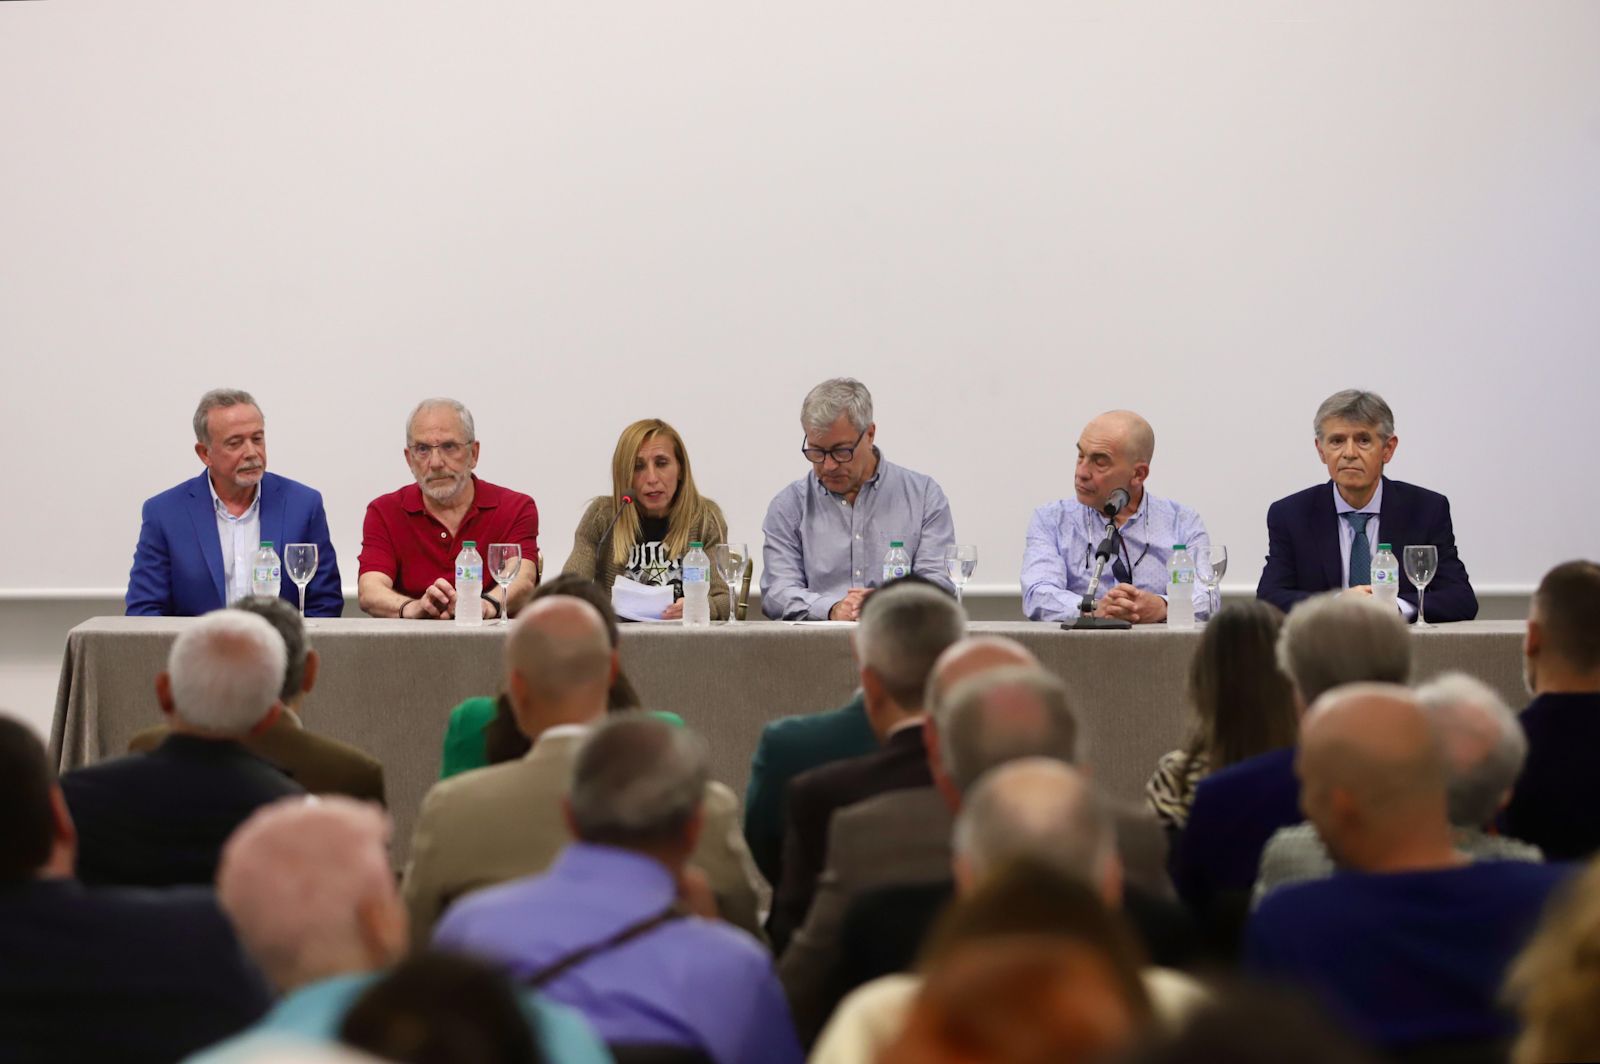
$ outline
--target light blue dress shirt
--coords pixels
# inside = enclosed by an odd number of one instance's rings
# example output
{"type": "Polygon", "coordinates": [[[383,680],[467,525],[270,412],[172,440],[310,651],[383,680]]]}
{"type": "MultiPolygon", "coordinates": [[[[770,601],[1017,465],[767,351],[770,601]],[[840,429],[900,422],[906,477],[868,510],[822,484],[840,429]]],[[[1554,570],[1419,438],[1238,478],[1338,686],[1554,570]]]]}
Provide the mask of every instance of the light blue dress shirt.
{"type": "MultiPolygon", "coordinates": [[[[243,515],[233,516],[217,493],[209,475],[206,479],[213,503],[225,576],[226,606],[252,594],[252,571],[253,557],[260,545],[260,488],[258,484],[251,503],[243,515]]],[[[275,549],[281,553],[282,545],[275,544],[275,549]]]]}
{"type": "MultiPolygon", "coordinates": [[[[1104,538],[1107,518],[1071,497],[1050,503],[1035,510],[1028,529],[1021,575],[1024,614],[1031,620],[1063,621],[1079,617],[1079,605],[1093,575],[1095,549],[1104,538]]],[[[1193,509],[1144,491],[1138,510],[1121,526],[1135,587],[1167,597],[1168,564],[1174,544],[1184,543],[1193,559],[1210,541],[1201,517],[1193,509]]],[[[1209,595],[1197,579],[1192,593],[1197,618],[1209,616],[1209,595]]],[[[1097,603],[1116,583],[1110,561],[1106,563],[1096,595],[1097,603]]]]}
{"type": "MultiPolygon", "coordinates": [[[[804,1057],[769,953],[748,934],[719,921],[685,917],[668,921],[616,947],[591,956],[544,986],[545,996],[580,1011],[609,1045],[636,1043],[697,1047],[719,1064],[800,1064],[804,1057]]],[[[434,934],[434,946],[472,953],[505,964],[514,976],[527,977],[577,951],[603,942],[620,932],[667,909],[677,894],[673,876],[660,861],[619,848],[572,842],[546,873],[471,893],[449,909],[434,934]]]]}
{"type": "MultiPolygon", "coordinates": [[[[1349,504],[1340,493],[1336,483],[1332,487],[1340,539],[1341,563],[1340,568],[1342,588],[1349,588],[1349,569],[1355,534],[1354,526],[1342,516],[1346,513],[1366,513],[1372,515],[1366,524],[1365,533],[1369,548],[1369,557],[1376,557],[1380,542],[1381,507],[1384,483],[1380,479],[1373,496],[1365,506],[1359,509],[1349,504]]],[[[1415,615],[1415,607],[1405,600],[1397,598],[1396,604],[1402,614],[1409,619],[1415,615]]]]}
{"type": "Polygon", "coordinates": [[[831,609],[853,587],[876,587],[882,583],[883,562],[892,540],[902,541],[915,573],[953,591],[945,561],[946,548],[956,543],[949,503],[938,484],[930,477],[889,463],[875,447],[878,465],[874,475],[862,485],[853,504],[831,492],[813,472],[787,486],[771,501],[763,523],[762,610],[768,618],[826,620],[831,609]]]}

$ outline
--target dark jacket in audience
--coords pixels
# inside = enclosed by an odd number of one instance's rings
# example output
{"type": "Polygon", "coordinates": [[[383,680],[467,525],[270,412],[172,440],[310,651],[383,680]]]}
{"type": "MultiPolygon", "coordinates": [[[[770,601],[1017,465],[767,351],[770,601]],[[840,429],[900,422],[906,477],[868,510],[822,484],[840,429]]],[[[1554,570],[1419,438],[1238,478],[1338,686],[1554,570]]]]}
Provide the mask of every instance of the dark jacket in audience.
{"type": "Polygon", "coordinates": [[[1600,693],[1544,694],[1535,698],[1519,717],[1528,740],[1528,756],[1504,816],[1508,834],[1539,846],[1550,861],[1585,859],[1600,850],[1600,773],[1596,772],[1595,752],[1600,749],[1600,693]]]}
{"type": "Polygon", "coordinates": [[[1276,830],[1305,820],[1299,805],[1299,783],[1294,771],[1294,748],[1264,753],[1208,775],[1198,786],[1187,826],[1180,836],[1173,857],[1173,881],[1180,898],[1202,913],[1221,897],[1240,896],[1247,899],[1257,874],[1261,853],[1276,830]]]}

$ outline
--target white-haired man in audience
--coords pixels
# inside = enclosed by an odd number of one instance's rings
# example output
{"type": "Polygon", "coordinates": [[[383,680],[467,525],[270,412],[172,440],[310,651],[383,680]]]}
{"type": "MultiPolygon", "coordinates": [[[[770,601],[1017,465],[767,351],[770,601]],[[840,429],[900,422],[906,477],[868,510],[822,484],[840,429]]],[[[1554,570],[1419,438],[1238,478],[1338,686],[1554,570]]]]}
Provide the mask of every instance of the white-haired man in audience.
{"type": "MultiPolygon", "coordinates": [[[[1527,743],[1514,714],[1500,697],[1484,683],[1464,674],[1451,672],[1417,689],[1416,696],[1440,735],[1448,771],[1448,808],[1457,848],[1474,860],[1507,860],[1542,861],[1542,854],[1536,846],[1487,831],[1508,801],[1527,754],[1527,743]]],[[[1311,823],[1280,829],[1265,848],[1254,895],[1256,905],[1272,889],[1294,882],[1331,876],[1337,866],[1311,823]]]]}
{"type": "Polygon", "coordinates": [[[687,731],[644,714],[621,714],[593,731],[578,754],[564,811],[574,838],[547,873],[484,890],[450,908],[439,927],[434,944],[504,962],[516,978],[583,1012],[609,1044],[695,1050],[719,1064],[800,1062],[802,1056],[769,955],[761,945],[741,931],[684,911],[715,915],[700,875],[689,864],[705,825],[703,809],[708,773],[704,744],[687,731]]]}
{"type": "MultiPolygon", "coordinates": [[[[335,1042],[343,1019],[362,992],[405,954],[408,943],[406,915],[388,863],[389,819],[377,806],[341,797],[282,801],[257,812],[229,839],[218,874],[217,896],[244,946],[283,997],[251,1030],[191,1060],[191,1064],[219,1064],[275,1043],[319,1044],[335,1042]]],[[[551,1060],[599,1062],[609,1058],[583,1018],[529,994],[522,1004],[551,1060]]]]}
{"type": "Polygon", "coordinates": [[[154,886],[212,883],[222,846],[230,833],[256,809],[281,797],[305,792],[278,768],[247,750],[241,741],[253,731],[268,727],[281,711],[279,696],[287,662],[284,641],[266,620],[241,610],[219,610],[206,615],[175,639],[164,671],[155,678],[156,696],[172,732],[154,751],[105,761],[67,773],[60,781],[79,833],[79,875],[85,882],[154,886]]]}

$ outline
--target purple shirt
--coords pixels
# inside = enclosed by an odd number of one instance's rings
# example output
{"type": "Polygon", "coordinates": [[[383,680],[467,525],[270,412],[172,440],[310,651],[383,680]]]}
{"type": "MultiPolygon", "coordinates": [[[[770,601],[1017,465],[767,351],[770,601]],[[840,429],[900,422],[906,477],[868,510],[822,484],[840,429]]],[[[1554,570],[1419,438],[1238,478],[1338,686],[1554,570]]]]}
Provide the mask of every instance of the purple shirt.
{"type": "MultiPolygon", "coordinates": [[[[612,1044],[668,1044],[700,1048],[720,1064],[800,1064],[804,1058],[769,954],[748,934],[720,922],[688,917],[666,922],[643,935],[584,961],[541,989],[545,997],[580,1011],[605,1041],[612,1044]]],[[[438,926],[433,945],[459,949],[506,964],[514,977],[524,977],[664,910],[675,899],[675,882],[666,867],[648,857],[613,847],[570,843],[548,872],[473,893],[451,908],[438,926]]]]}

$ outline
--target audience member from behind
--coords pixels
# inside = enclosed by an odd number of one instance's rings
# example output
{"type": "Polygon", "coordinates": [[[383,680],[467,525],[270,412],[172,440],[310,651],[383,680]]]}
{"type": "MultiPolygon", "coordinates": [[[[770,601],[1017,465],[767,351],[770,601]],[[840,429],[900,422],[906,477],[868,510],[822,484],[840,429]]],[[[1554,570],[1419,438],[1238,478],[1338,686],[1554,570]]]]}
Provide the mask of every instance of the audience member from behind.
{"type": "Polygon", "coordinates": [[[1594,960],[1600,953],[1600,861],[1593,861],[1553,899],[1536,934],[1514,963],[1507,984],[1507,998],[1516,1005],[1522,1024],[1512,1057],[1515,1064],[1542,1064],[1553,1061],[1600,1060],[1600,968],[1594,960]]]}
{"type": "MultiPolygon", "coordinates": [[[[404,886],[415,942],[427,942],[442,911],[465,893],[546,870],[571,838],[561,807],[579,749],[588,733],[606,718],[609,692],[617,669],[617,656],[600,615],[591,604],[569,596],[554,596],[534,602],[514,624],[506,641],[506,686],[520,731],[534,742],[527,756],[439,782],[426,795],[417,821],[404,886]]],[[[692,860],[710,881],[723,917],[756,934],[757,893],[748,856],[737,831],[738,799],[722,784],[707,782],[704,813],[706,826],[692,860]]]]}
{"type": "Polygon", "coordinates": [[[150,753],[129,755],[70,771],[60,780],[79,833],[78,875],[86,882],[157,886],[212,883],[223,844],[234,829],[256,809],[279,798],[305,792],[281,770],[245,748],[243,740],[270,727],[282,709],[279,698],[286,672],[287,656],[283,639],[264,618],[242,610],[221,610],[208,614],[179,634],[170,651],[166,670],[155,678],[156,695],[172,733],[150,753]]]}
{"type": "Polygon", "coordinates": [[[246,1026],[268,1007],[271,992],[245,957],[210,892],[195,887],[160,891],[81,886],[73,874],[77,838],[63,796],[52,780],[44,746],[22,722],[0,715],[0,1057],[15,1062],[60,1062],[104,1059],[135,1064],[165,1064],[246,1026]]]}
{"type": "Polygon", "coordinates": [[[1199,1008],[1171,1037],[1158,1037],[1124,1060],[1122,1064],[1282,1064],[1285,1060],[1301,1064],[1379,1064],[1379,1058],[1351,1038],[1303,996],[1277,987],[1239,986],[1223,991],[1217,999],[1199,1008]]]}
{"type": "MultiPolygon", "coordinates": [[[[300,613],[285,600],[254,596],[235,603],[232,608],[252,613],[267,620],[282,638],[286,651],[286,666],[279,698],[283,710],[266,729],[251,733],[242,740],[247,749],[280,768],[305,789],[315,794],[342,794],[359,799],[384,803],[383,769],[379,762],[351,745],[307,730],[303,723],[303,704],[319,677],[320,656],[310,647],[300,613]]],[[[129,743],[129,753],[147,753],[161,744],[171,732],[167,726],[156,726],[139,733],[129,743]]]]}
{"type": "MultiPolygon", "coordinates": [[[[1416,691],[1417,699],[1437,730],[1445,757],[1448,777],[1448,811],[1457,849],[1473,860],[1503,860],[1542,861],[1539,848],[1489,831],[1509,799],[1526,754],[1526,741],[1516,718],[1498,695],[1481,682],[1460,673],[1441,676],[1416,691]]],[[[1336,866],[1311,823],[1280,829],[1265,848],[1254,894],[1256,904],[1269,891],[1288,883],[1331,876],[1336,866]]]]}
{"type": "Polygon", "coordinates": [[[1600,773],[1596,773],[1593,752],[1600,748],[1600,566],[1592,561],[1573,561],[1558,566],[1545,575],[1532,600],[1524,645],[1524,674],[1532,700],[1520,716],[1529,744],[1527,764],[1506,812],[1505,823],[1510,833],[1540,846],[1549,860],[1577,860],[1600,852],[1600,773]]]}
{"type": "MultiPolygon", "coordinates": [[[[1197,786],[1188,824],[1174,854],[1174,882],[1180,895],[1216,931],[1224,946],[1230,945],[1258,872],[1262,850],[1276,830],[1302,822],[1299,782],[1294,773],[1293,747],[1261,754],[1210,774],[1197,786]]],[[[1329,593],[1308,600],[1287,617],[1277,641],[1279,668],[1289,677],[1300,710],[1334,687],[1353,682],[1408,683],[1411,670],[1409,631],[1397,612],[1365,596],[1353,597],[1329,593]]]]}
{"type": "Polygon", "coordinates": [[[1186,823],[1196,787],[1208,774],[1256,756],[1294,745],[1299,713],[1289,681],[1276,665],[1275,650],[1284,615],[1268,603],[1253,601],[1228,605],[1207,623],[1189,668],[1188,695],[1198,720],[1186,747],[1163,755],[1145,790],[1152,811],[1170,831],[1181,831],[1186,823]]]}
{"type": "MultiPolygon", "coordinates": [[[[254,1049],[279,1043],[332,1044],[355,1000],[406,954],[408,940],[405,914],[388,864],[389,819],[378,807],[337,796],[324,799],[282,801],[254,814],[228,842],[218,876],[217,896],[250,954],[282,996],[272,1010],[250,1030],[194,1059],[190,1064],[221,1064],[254,1049]]],[[[553,1059],[603,1060],[603,1049],[579,1016],[530,996],[523,1003],[553,1059]]]]}
{"type": "Polygon", "coordinates": [[[397,1064],[543,1064],[548,1059],[559,1064],[566,1058],[547,1057],[539,1048],[515,988],[501,970],[469,957],[425,951],[404,961],[366,989],[349,1010],[340,1029],[341,1042],[397,1064]]]}
{"type": "Polygon", "coordinates": [[[452,907],[440,924],[435,945],[464,950],[507,964],[516,978],[583,1012],[610,1045],[679,1047],[701,1051],[719,1064],[797,1061],[803,1058],[769,956],[760,944],[738,930],[700,916],[714,912],[703,877],[688,864],[707,825],[702,811],[708,777],[705,747],[692,733],[642,714],[622,714],[593,730],[577,756],[564,812],[574,838],[547,873],[484,890],[452,907]]]}
{"type": "Polygon", "coordinates": [[[1334,1014],[1371,1044],[1390,1051],[1418,1052],[1439,1047],[1491,1046],[1513,1033],[1514,1023],[1498,1007],[1499,988],[1510,961],[1528,940],[1549,894],[1567,869],[1519,861],[1471,862],[1456,849],[1448,812],[1446,756],[1437,730],[1412,693],[1398,686],[1356,683],[1319,698],[1304,720],[1297,760],[1306,814],[1345,874],[1287,886],[1268,895],[1250,919],[1246,935],[1245,965],[1259,977],[1301,984],[1318,995],[1334,1014]]]}

